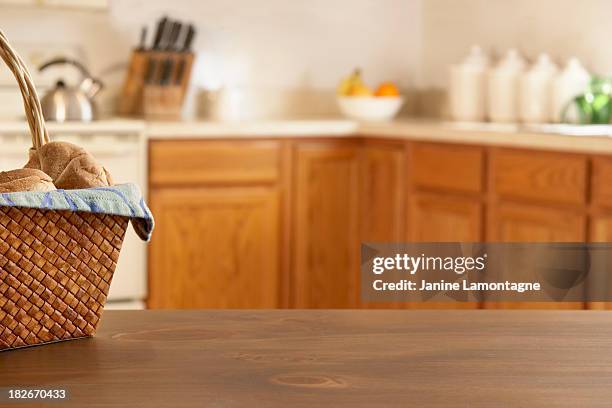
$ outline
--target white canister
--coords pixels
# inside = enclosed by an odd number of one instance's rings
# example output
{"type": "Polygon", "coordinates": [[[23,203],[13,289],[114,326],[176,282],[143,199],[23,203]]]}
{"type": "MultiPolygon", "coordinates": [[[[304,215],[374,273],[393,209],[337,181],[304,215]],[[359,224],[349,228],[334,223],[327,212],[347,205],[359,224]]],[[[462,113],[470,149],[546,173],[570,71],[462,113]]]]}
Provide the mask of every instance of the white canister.
{"type": "Polygon", "coordinates": [[[449,70],[449,94],[450,114],[453,119],[459,121],[485,121],[486,107],[485,101],[486,95],[486,75],[489,65],[489,58],[483,51],[481,47],[476,45],[471,48],[470,52],[460,64],[452,65],[449,70]]]}
{"type": "Polygon", "coordinates": [[[525,123],[547,123],[550,119],[552,114],[551,101],[552,84],[555,77],[558,72],[558,68],[548,55],[543,53],[539,55],[537,60],[528,71],[521,76],[520,81],[519,93],[520,117],[521,121],[525,123]]]}
{"type": "Polygon", "coordinates": [[[552,122],[562,122],[562,112],[570,102],[577,96],[584,93],[587,89],[591,77],[588,71],[585,69],[577,58],[570,58],[566,66],[557,76],[553,81],[551,103],[552,107],[551,118],[552,122]]]}
{"type": "Polygon", "coordinates": [[[525,68],[526,62],[516,49],[510,49],[494,68],[488,73],[487,90],[487,109],[489,120],[496,122],[516,122],[518,119],[518,87],[519,79],[525,68]]]}

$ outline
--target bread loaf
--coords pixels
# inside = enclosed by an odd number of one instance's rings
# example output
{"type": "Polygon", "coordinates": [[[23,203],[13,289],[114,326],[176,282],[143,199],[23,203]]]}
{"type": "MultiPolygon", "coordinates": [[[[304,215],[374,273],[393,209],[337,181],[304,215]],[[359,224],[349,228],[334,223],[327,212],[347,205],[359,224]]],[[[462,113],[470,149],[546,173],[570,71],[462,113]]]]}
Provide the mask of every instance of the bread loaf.
{"type": "Polygon", "coordinates": [[[107,170],[96,161],[94,157],[83,148],[67,142],[49,142],[40,147],[38,150],[30,149],[30,159],[25,167],[28,168],[38,169],[49,175],[58,189],[79,189],[95,187],[111,186],[113,183],[110,175],[107,170]]]}
{"type": "Polygon", "coordinates": [[[31,191],[51,191],[56,189],[51,178],[45,173],[36,169],[25,168],[2,172],[0,172],[0,193],[31,191]]]}

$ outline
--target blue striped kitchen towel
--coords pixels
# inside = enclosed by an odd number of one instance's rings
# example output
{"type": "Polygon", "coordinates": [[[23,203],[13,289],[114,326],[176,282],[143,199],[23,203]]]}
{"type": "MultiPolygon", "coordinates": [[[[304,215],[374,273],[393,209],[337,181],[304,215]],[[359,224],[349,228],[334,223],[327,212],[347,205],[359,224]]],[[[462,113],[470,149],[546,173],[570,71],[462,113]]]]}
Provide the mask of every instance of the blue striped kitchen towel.
{"type": "Polygon", "coordinates": [[[73,190],[57,190],[46,192],[17,192],[0,194],[0,206],[19,207],[58,210],[80,211],[124,216],[129,217],[136,233],[142,239],[148,242],[154,227],[154,220],[151,212],[147,206],[137,185],[133,184],[123,184],[110,187],[102,187],[73,190]]]}

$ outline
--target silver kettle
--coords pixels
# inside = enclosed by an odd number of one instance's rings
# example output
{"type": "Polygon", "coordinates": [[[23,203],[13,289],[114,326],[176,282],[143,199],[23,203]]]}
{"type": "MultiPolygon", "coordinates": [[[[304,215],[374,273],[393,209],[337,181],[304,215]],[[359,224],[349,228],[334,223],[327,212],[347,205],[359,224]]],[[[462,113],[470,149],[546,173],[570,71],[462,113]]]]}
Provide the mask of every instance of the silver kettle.
{"type": "Polygon", "coordinates": [[[77,86],[73,87],[69,86],[61,79],[57,81],[54,88],[47,92],[41,100],[42,111],[45,119],[49,121],[61,122],[72,121],[77,121],[88,122],[97,118],[97,109],[94,98],[99,91],[104,87],[100,80],[93,78],[85,67],[77,61],[65,58],[57,58],[45,63],[39,67],[39,71],[43,71],[51,66],[60,65],[71,65],[75,67],[81,72],[82,78],[81,83],[77,86]]]}

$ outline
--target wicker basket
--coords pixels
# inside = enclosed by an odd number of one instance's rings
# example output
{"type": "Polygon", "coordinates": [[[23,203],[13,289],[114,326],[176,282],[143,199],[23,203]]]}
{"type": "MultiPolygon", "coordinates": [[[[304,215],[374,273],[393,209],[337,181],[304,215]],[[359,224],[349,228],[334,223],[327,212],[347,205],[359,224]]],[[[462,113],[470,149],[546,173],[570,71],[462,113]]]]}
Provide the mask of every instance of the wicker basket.
{"type": "MultiPolygon", "coordinates": [[[[0,350],[17,348],[90,336],[94,334],[101,316],[128,222],[128,217],[92,213],[7,207],[0,207],[0,350]]],[[[38,148],[49,141],[39,100],[28,71],[23,62],[7,42],[4,35],[0,30],[0,54],[15,76],[23,96],[25,111],[32,137],[33,148],[38,148]]]]}

